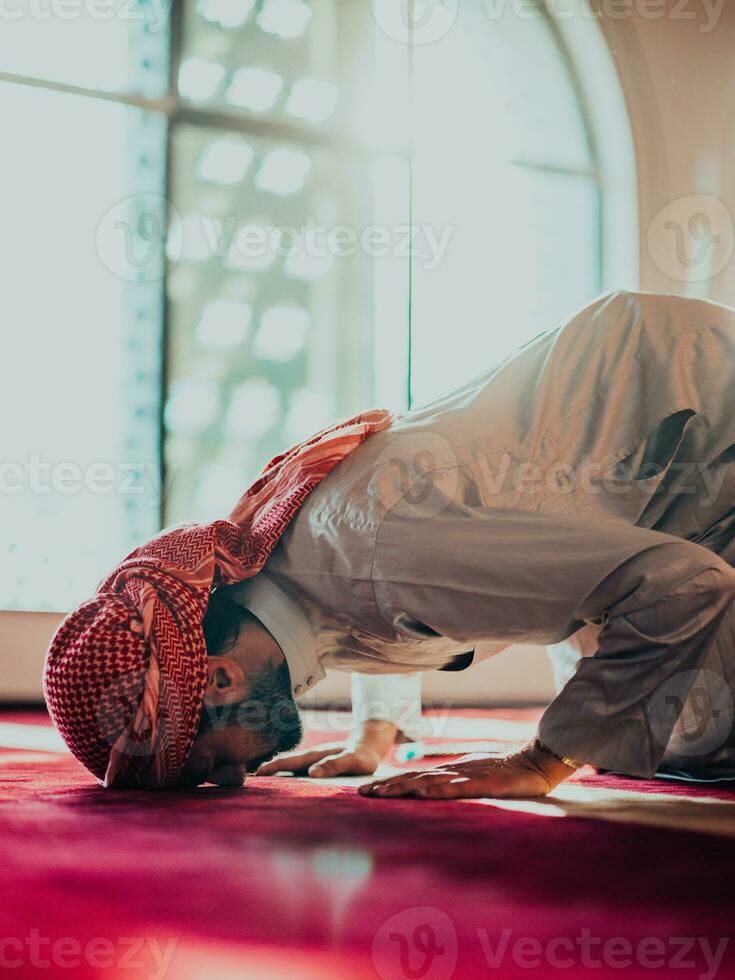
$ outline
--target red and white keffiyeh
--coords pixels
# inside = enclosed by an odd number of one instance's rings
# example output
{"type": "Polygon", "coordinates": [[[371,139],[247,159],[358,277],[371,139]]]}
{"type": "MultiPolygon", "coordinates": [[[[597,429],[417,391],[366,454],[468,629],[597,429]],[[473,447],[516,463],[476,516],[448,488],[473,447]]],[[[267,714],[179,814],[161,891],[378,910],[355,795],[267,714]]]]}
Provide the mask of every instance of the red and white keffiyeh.
{"type": "Polygon", "coordinates": [[[387,427],[393,419],[387,411],[375,410],[338,423],[273,459],[240,500],[228,520],[170,528],[130,554],[100,585],[97,594],[64,619],[50,644],[43,676],[50,715],[73,755],[107,786],[144,786],[157,789],[173,783],[185,765],[197,734],[206,682],[206,652],[202,623],[212,587],[234,584],[258,573],[308,494],[368,436],[387,427]]]}

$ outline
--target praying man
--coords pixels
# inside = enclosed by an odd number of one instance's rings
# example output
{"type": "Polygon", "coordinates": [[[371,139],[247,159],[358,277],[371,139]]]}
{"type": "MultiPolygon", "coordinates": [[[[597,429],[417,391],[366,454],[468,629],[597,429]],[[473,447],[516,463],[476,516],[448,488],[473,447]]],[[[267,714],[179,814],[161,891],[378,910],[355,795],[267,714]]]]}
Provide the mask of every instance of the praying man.
{"type": "MultiPolygon", "coordinates": [[[[449,765],[365,783],[359,791],[368,796],[431,798],[542,796],[584,764],[641,778],[666,773],[698,779],[735,778],[733,711],[735,664],[735,312],[712,302],[622,291],[604,296],[559,328],[541,335],[494,368],[445,398],[399,417],[377,410],[336,425],[273,460],[224,521],[169,529],[131,554],[58,629],[46,657],[45,688],[50,713],[71,751],[106,786],[163,788],[243,784],[247,772],[306,769],[307,754],[272,757],[297,747],[302,732],[295,702],[334,668],[371,678],[465,668],[516,643],[548,645],[554,658],[560,688],[527,746],[507,755],[472,756],[449,765]]],[[[401,725],[391,710],[362,718],[350,752],[360,754],[363,771],[372,772],[401,725]]]]}

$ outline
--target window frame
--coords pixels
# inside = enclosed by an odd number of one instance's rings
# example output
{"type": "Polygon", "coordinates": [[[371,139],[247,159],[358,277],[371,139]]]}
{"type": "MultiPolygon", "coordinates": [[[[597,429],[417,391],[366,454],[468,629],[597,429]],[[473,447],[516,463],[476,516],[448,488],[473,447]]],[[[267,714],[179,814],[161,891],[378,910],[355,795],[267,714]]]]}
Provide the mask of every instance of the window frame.
{"type": "MultiPolygon", "coordinates": [[[[627,114],[621,94],[612,91],[620,84],[599,24],[592,17],[577,17],[575,24],[552,17],[542,2],[538,5],[565,67],[579,107],[592,166],[580,168],[551,165],[523,159],[512,160],[514,165],[538,171],[594,180],[598,209],[596,234],[598,246],[597,263],[599,287],[637,288],[637,209],[635,191],[635,158],[627,114]],[[622,168],[612,159],[609,150],[610,139],[601,138],[601,127],[607,127],[613,117],[616,138],[626,143],[621,152],[622,168]],[[595,58],[605,58],[603,82],[593,80],[589,56],[583,49],[594,33],[595,58]],[[623,253],[626,257],[623,265],[612,257],[623,253]],[[604,106],[605,119],[599,117],[604,106]]],[[[368,164],[378,153],[330,124],[314,125],[293,120],[267,118],[243,111],[189,102],[178,95],[178,76],[184,50],[184,0],[172,0],[164,37],[168,55],[166,92],[156,98],[129,92],[113,92],[33,76],[0,71],[0,82],[39,88],[63,94],[99,100],[131,107],[162,117],[165,129],[164,197],[171,201],[174,133],[179,126],[187,125],[329,149],[347,155],[357,163],[368,164]]],[[[171,337],[171,312],[165,276],[160,280],[160,354],[158,368],[157,463],[162,487],[166,485],[164,407],[169,378],[168,349],[171,337]]],[[[411,408],[412,342],[414,327],[412,311],[412,270],[410,257],[407,268],[405,336],[405,408],[411,408]]],[[[158,525],[164,525],[164,494],[159,503],[158,525]]],[[[406,51],[409,85],[412,51],[409,44],[406,51]]],[[[410,188],[406,211],[411,221],[410,188]]],[[[345,4],[344,10],[355,11],[355,6],[345,4]]],[[[410,145],[406,157],[411,166],[410,145]]]]}

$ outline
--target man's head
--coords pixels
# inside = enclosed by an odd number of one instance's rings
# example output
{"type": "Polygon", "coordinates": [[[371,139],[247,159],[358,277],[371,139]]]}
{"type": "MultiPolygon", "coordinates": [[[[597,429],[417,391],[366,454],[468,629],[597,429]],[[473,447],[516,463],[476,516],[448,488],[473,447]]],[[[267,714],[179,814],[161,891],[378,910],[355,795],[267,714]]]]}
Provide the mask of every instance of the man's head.
{"type": "Polygon", "coordinates": [[[242,785],[247,771],[253,771],[261,762],[298,745],[302,735],[299,713],[292,697],[289,671],[281,649],[259,620],[228,596],[226,589],[216,589],[212,593],[203,624],[207,653],[207,683],[198,734],[177,785],[191,787],[207,782],[223,785],[242,785]]]}

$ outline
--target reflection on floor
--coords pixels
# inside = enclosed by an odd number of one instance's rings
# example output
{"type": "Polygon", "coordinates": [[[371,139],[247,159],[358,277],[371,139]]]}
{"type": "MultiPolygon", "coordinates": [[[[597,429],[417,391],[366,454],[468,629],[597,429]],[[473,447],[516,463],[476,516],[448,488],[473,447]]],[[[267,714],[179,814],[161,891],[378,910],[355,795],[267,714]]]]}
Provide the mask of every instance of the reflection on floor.
{"type": "MultiPolygon", "coordinates": [[[[170,978],[174,980],[228,980],[235,977],[360,978],[448,980],[452,977],[598,976],[634,976],[735,976],[732,910],[735,899],[735,791],[724,786],[692,788],[673,783],[644,783],[583,773],[546,800],[439,802],[361,799],[349,780],[320,783],[291,779],[252,779],[243,791],[206,787],[186,794],[105,792],[70,758],[43,716],[10,712],[0,717],[0,875],[2,911],[0,970],[19,977],[170,978]]],[[[436,741],[486,741],[492,747],[523,742],[536,717],[530,712],[464,712],[433,719],[436,741]]],[[[311,713],[308,720],[310,742],[331,741],[348,727],[343,716],[311,713]]]]}

